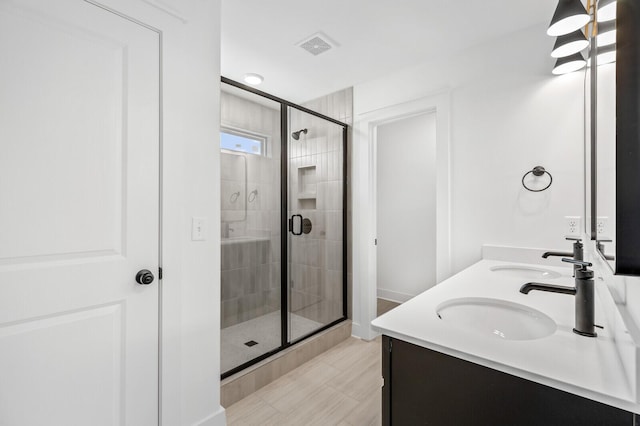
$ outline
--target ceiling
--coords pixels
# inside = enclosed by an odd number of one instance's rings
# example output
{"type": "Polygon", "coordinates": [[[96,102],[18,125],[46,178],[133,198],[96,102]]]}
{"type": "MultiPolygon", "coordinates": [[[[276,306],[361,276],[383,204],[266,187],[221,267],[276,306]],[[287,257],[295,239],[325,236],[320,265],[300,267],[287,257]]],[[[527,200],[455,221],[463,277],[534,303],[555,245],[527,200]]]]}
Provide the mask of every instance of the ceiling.
{"type": "Polygon", "coordinates": [[[436,57],[441,57],[480,44],[530,26],[550,21],[557,0],[288,0],[222,0],[222,46],[221,71],[224,76],[241,82],[245,73],[259,73],[265,78],[259,89],[288,100],[301,103],[436,57]],[[325,34],[338,45],[316,57],[297,45],[318,31],[325,34]]]}

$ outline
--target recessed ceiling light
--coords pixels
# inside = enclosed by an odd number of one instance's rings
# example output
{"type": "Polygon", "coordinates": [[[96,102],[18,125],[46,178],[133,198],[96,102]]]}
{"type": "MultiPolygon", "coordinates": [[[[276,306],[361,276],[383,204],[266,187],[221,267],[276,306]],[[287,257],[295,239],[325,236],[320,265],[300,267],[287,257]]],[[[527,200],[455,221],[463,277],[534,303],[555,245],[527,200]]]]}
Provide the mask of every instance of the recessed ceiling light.
{"type": "Polygon", "coordinates": [[[264,79],[261,75],[254,73],[246,73],[243,78],[246,83],[252,85],[258,85],[262,83],[264,79]]]}

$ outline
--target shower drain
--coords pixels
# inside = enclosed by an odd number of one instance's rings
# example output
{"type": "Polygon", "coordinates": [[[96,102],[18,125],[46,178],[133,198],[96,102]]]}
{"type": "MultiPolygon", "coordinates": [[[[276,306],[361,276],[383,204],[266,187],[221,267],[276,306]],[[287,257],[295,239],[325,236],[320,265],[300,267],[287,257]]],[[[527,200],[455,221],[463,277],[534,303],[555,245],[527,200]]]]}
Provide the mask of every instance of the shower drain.
{"type": "Polygon", "coordinates": [[[251,340],[249,341],[244,343],[246,346],[251,347],[258,344],[259,343],[253,340],[251,340]]]}

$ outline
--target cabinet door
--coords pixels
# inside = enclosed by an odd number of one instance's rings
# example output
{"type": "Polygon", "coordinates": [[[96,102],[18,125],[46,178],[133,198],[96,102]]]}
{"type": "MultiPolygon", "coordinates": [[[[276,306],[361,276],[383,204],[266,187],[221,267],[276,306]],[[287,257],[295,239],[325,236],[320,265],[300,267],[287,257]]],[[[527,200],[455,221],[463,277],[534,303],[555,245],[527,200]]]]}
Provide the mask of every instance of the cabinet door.
{"type": "Polygon", "coordinates": [[[383,373],[387,389],[383,389],[383,422],[387,425],[418,425],[457,426],[462,425],[523,426],[558,425],[566,426],[603,425],[633,425],[633,414],[616,408],[482,366],[385,336],[383,342],[383,373]]]}
{"type": "Polygon", "coordinates": [[[83,0],[0,0],[0,425],[158,425],[158,282],[159,34],[83,0]],[[143,268],[157,276],[150,285],[137,284],[135,276],[143,268]]]}

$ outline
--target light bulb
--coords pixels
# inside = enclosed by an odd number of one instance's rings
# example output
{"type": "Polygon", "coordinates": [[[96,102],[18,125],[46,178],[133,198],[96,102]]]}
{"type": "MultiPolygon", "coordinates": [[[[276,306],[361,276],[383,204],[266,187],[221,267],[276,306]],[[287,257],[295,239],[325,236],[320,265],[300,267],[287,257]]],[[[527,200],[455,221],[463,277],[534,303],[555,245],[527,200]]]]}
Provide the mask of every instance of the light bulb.
{"type": "Polygon", "coordinates": [[[552,72],[554,75],[558,75],[565,74],[577,71],[585,67],[586,65],[586,61],[581,54],[577,53],[576,54],[558,59],[552,72]]]}
{"type": "Polygon", "coordinates": [[[264,79],[261,75],[253,73],[249,73],[245,74],[243,79],[247,84],[254,85],[258,85],[262,83],[264,79]]]}

